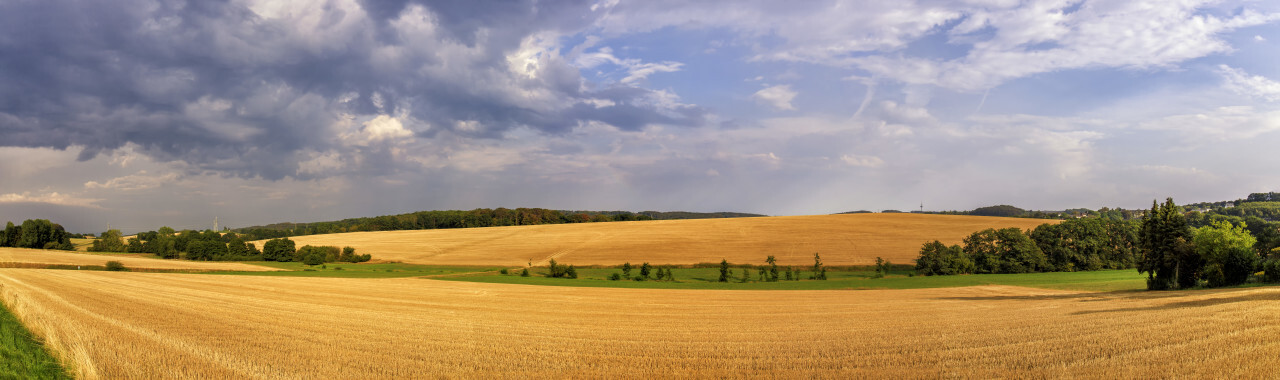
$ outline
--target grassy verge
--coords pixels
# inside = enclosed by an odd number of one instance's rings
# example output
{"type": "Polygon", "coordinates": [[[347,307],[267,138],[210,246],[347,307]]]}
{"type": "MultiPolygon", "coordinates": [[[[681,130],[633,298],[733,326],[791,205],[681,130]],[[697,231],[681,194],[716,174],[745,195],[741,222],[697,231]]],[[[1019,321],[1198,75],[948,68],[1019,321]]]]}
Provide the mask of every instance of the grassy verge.
{"type": "Polygon", "coordinates": [[[45,348],[42,343],[36,340],[32,335],[7,308],[0,306],[0,378],[11,379],[67,379],[71,378],[64,369],[45,348]]]}
{"type": "MultiPolygon", "coordinates": [[[[883,278],[874,278],[874,271],[827,271],[828,280],[807,280],[808,273],[801,273],[804,279],[797,281],[759,282],[757,270],[751,270],[748,282],[740,283],[742,269],[734,268],[735,276],[727,283],[718,282],[719,270],[712,268],[678,268],[672,270],[676,281],[642,281],[626,280],[612,281],[607,278],[614,273],[622,273],[617,269],[580,269],[578,279],[553,278],[545,277],[546,268],[534,268],[529,278],[516,275],[495,275],[491,274],[442,277],[441,280],[562,286],[640,288],[681,289],[749,289],[806,290],[841,289],[908,289],[954,287],[985,285],[1009,285],[1067,290],[1098,291],[1145,290],[1145,278],[1134,270],[1115,270],[1111,271],[941,276],[908,276],[906,271],[896,271],[883,278]]],[[[632,276],[638,276],[638,271],[633,269],[632,276]]]]}
{"type": "Polygon", "coordinates": [[[387,278],[433,276],[444,276],[491,272],[496,273],[499,268],[420,265],[399,263],[329,263],[321,265],[310,266],[297,262],[243,262],[245,263],[287,270],[270,272],[230,271],[205,272],[212,274],[267,276],[325,277],[364,278],[387,278]]]}
{"type": "MultiPolygon", "coordinates": [[[[1144,276],[1133,270],[1112,270],[1108,271],[940,276],[909,276],[910,271],[902,270],[892,271],[884,278],[874,278],[875,272],[868,270],[828,270],[828,280],[808,280],[809,272],[801,272],[801,281],[760,282],[758,269],[750,269],[748,282],[741,282],[742,268],[733,268],[733,275],[729,283],[718,282],[719,268],[672,268],[676,281],[661,281],[609,280],[610,276],[622,270],[611,268],[582,268],[577,270],[580,278],[574,279],[546,277],[547,268],[532,268],[530,277],[519,277],[519,269],[512,270],[509,275],[496,274],[500,267],[473,267],[426,265],[395,263],[330,263],[319,266],[309,266],[296,262],[244,262],[287,270],[279,272],[247,272],[231,271],[205,272],[211,274],[272,276],[371,278],[430,277],[441,280],[557,286],[680,289],[814,290],[835,289],[904,289],[935,288],[990,285],[1007,285],[1066,290],[1099,291],[1141,290],[1145,288],[1144,276]]],[[[632,276],[639,277],[639,269],[633,269],[632,276]]]]}

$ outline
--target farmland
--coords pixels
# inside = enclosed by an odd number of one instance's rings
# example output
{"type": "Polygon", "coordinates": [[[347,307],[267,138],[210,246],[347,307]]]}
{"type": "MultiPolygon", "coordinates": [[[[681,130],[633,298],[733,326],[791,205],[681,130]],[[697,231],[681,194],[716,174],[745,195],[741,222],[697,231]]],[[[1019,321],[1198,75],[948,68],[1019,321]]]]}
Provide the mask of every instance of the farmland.
{"type": "Polygon", "coordinates": [[[212,271],[273,271],[278,269],[256,265],[239,263],[223,262],[206,262],[179,260],[166,260],[142,257],[134,255],[102,255],[53,250],[40,250],[20,248],[0,248],[0,267],[39,267],[52,265],[63,266],[103,266],[108,261],[118,261],[128,268],[135,269],[212,271]]]}
{"type": "Polygon", "coordinates": [[[296,278],[177,274],[0,269],[3,298],[12,311],[51,346],[80,378],[147,378],[310,377],[389,378],[450,376],[669,377],[1257,377],[1257,369],[1280,366],[1280,341],[1270,338],[1280,334],[1280,290],[1270,287],[1208,291],[1095,293],[994,286],[911,290],[828,291],[751,291],[577,288],[453,282],[409,278],[385,279],[296,278]]]}
{"type": "Polygon", "coordinates": [[[877,256],[896,263],[911,263],[917,257],[922,244],[936,239],[948,244],[956,244],[972,232],[987,228],[1015,227],[1028,229],[1054,220],[918,214],[854,214],[693,220],[678,220],[496,227],[464,229],[364,232],[291,237],[299,245],[351,246],[380,260],[439,265],[545,265],[549,259],[580,265],[617,265],[627,261],[677,265],[714,262],[724,259],[736,263],[759,263],[768,255],[775,255],[780,265],[811,265],[814,253],[820,253],[828,265],[872,265],[877,256]]]}

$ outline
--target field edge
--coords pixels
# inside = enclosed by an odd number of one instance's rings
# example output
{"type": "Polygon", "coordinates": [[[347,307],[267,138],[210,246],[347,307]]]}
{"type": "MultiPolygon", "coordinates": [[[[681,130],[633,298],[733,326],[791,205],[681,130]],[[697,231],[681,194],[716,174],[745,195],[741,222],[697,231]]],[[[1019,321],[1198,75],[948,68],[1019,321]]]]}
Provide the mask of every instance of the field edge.
{"type": "Polygon", "coordinates": [[[60,379],[71,379],[70,372],[57,357],[48,345],[40,338],[36,336],[11,308],[9,298],[4,296],[0,303],[0,377],[11,378],[60,379]]]}

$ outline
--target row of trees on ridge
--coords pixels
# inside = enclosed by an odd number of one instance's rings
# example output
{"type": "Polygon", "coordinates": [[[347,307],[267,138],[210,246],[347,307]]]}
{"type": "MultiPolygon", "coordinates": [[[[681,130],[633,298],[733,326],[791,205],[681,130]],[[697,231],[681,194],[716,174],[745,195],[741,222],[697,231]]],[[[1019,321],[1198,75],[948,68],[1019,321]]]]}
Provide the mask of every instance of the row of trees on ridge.
{"type": "Polygon", "coordinates": [[[0,247],[71,250],[75,249],[69,240],[72,235],[66,232],[63,226],[44,219],[28,219],[17,225],[8,221],[5,228],[0,234],[0,247]]]}

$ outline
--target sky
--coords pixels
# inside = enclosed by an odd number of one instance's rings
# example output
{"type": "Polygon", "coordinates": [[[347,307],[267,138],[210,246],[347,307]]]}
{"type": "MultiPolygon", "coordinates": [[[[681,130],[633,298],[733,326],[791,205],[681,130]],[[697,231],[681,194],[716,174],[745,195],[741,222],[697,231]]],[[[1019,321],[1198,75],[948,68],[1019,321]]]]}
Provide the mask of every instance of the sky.
{"type": "Polygon", "coordinates": [[[559,0],[464,1],[368,0],[115,0],[0,0],[0,220],[51,219],[74,232],[147,231],[166,225],[177,228],[240,227],[287,221],[305,222],[445,209],[538,207],[571,210],[737,211],[775,215],[822,214],[855,210],[966,210],[1000,203],[1041,210],[1112,207],[1142,208],[1170,196],[1180,203],[1239,199],[1251,192],[1280,191],[1280,2],[1180,0],[967,1],[559,0]]]}

